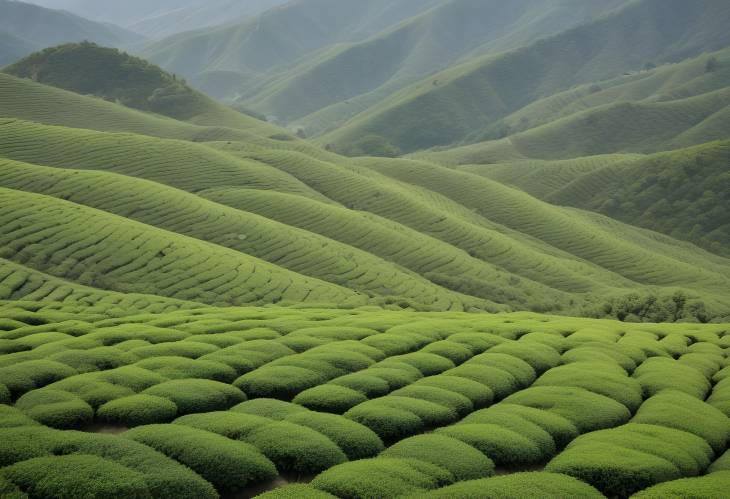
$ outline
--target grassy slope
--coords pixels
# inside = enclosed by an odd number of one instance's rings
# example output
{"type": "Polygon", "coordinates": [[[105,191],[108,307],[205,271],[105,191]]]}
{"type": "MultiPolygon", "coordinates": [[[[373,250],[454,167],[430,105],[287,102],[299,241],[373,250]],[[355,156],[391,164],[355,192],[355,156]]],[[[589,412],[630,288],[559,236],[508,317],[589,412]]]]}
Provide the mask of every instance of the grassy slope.
{"type": "Polygon", "coordinates": [[[317,59],[275,75],[267,86],[245,101],[247,106],[287,122],[294,120],[310,135],[334,129],[355,115],[366,110],[403,87],[475,53],[498,52],[522,45],[581,23],[625,3],[621,0],[606,2],[565,1],[536,2],[529,0],[520,0],[507,3],[495,1],[451,0],[367,40],[326,52],[317,59]]]}
{"type": "Polygon", "coordinates": [[[623,71],[642,68],[649,62],[675,61],[706,51],[719,49],[730,43],[730,38],[724,28],[730,18],[730,9],[725,1],[717,0],[703,0],[696,2],[671,1],[671,6],[660,0],[643,0],[631,4],[617,13],[509,53],[467,62],[404,89],[321,139],[322,143],[331,143],[344,151],[364,135],[373,134],[385,137],[395,146],[405,152],[467,140],[474,137],[497,121],[540,99],[575,85],[615,76],[623,71]]]}
{"type": "MultiPolygon", "coordinates": [[[[406,302],[443,309],[478,303],[464,294],[521,308],[578,312],[610,297],[635,291],[669,293],[681,286],[692,295],[704,298],[713,311],[724,307],[727,263],[691,248],[622,226],[616,228],[578,212],[554,209],[528,196],[490,184],[482,186],[499,207],[509,206],[520,215],[518,225],[501,209],[474,205],[472,200],[441,189],[447,184],[414,186],[381,174],[411,168],[412,161],[355,162],[296,141],[277,141],[249,132],[225,140],[196,144],[179,131],[202,128],[145,114],[99,100],[7,76],[0,92],[1,114],[18,113],[26,118],[63,123],[66,127],[52,126],[15,119],[2,119],[0,155],[8,159],[58,168],[58,177],[39,167],[16,164],[4,178],[8,186],[59,196],[60,201],[12,191],[11,199],[40,199],[63,212],[75,210],[140,233],[161,244],[174,238],[182,251],[198,252],[230,263],[258,256],[282,266],[256,265],[272,275],[287,276],[293,281],[318,282],[301,274],[343,285],[343,274],[350,288],[376,295],[378,300],[407,296],[406,302]],[[121,179],[118,186],[85,187],[94,179],[112,173],[148,180],[121,179]],[[270,238],[231,240],[221,235],[253,227],[270,238]],[[359,270],[347,275],[340,252],[351,252],[359,270]],[[606,249],[607,232],[624,232],[618,249],[606,249]],[[94,127],[105,112],[104,129],[126,131],[118,134],[70,127],[94,127]],[[129,217],[139,222],[83,207],[63,198],[73,196],[73,201],[129,217]],[[147,129],[160,136],[178,135],[176,140],[139,135],[147,129]],[[406,289],[388,283],[405,279],[414,284],[406,289]],[[576,226],[563,235],[553,229],[560,225],[576,226]],[[106,170],[111,173],[92,173],[87,170],[106,170]],[[54,184],[50,179],[67,178],[54,184]]],[[[267,296],[193,288],[191,295],[203,294],[197,301],[273,300],[281,288],[267,296]]],[[[347,302],[352,291],[338,286],[325,287],[322,295],[334,302],[347,302]]],[[[132,289],[123,272],[104,284],[111,289],[132,289]]],[[[155,290],[168,296],[189,297],[174,286],[155,290]]],[[[204,264],[192,279],[205,279],[209,270],[204,264]]],[[[20,264],[26,253],[12,258],[20,264]]],[[[67,269],[53,266],[59,276],[67,269]]],[[[38,269],[48,271],[41,258],[38,269]]],[[[143,280],[135,289],[148,288],[143,280]]]]}

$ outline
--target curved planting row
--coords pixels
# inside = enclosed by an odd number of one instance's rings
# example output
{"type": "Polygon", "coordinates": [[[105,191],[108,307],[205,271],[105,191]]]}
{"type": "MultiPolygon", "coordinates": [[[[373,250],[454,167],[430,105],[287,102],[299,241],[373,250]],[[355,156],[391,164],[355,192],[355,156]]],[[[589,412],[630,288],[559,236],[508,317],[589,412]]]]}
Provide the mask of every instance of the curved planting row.
{"type": "Polygon", "coordinates": [[[376,310],[202,309],[120,316],[96,307],[84,314],[58,307],[26,309],[18,304],[0,309],[0,426],[0,492],[19,497],[61,497],[69,491],[105,497],[207,497],[264,492],[269,497],[435,497],[628,497],[661,497],[697,488],[710,494],[728,484],[728,458],[724,456],[730,436],[726,350],[730,345],[724,326],[624,324],[523,314],[485,316],[456,313],[434,315],[376,310]]]}

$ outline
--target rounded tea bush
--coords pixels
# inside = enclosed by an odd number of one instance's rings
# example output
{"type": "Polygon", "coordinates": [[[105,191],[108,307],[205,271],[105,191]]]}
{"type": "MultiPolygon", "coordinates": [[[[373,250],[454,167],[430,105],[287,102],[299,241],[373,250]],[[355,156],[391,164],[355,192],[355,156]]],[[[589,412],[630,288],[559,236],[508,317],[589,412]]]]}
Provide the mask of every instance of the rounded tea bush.
{"type": "Polygon", "coordinates": [[[635,379],[629,378],[624,370],[614,364],[608,364],[596,362],[577,362],[553,368],[546,372],[535,382],[533,386],[562,386],[583,388],[608,397],[620,402],[632,412],[636,411],[643,401],[642,386],[635,379]]]}
{"type": "Polygon", "coordinates": [[[519,382],[513,375],[506,371],[492,366],[476,364],[472,364],[469,362],[448,371],[443,374],[446,376],[456,376],[473,380],[482,384],[491,389],[497,399],[503,398],[514,392],[520,388],[519,382]]]}
{"type": "Polygon", "coordinates": [[[577,362],[595,362],[616,363],[627,372],[632,373],[636,369],[637,364],[632,358],[621,351],[617,345],[596,342],[592,342],[587,344],[574,348],[566,352],[562,355],[563,362],[567,364],[577,362]]]}
{"type": "Polygon", "coordinates": [[[156,357],[146,359],[136,363],[135,366],[155,372],[167,378],[174,379],[187,379],[191,378],[200,379],[208,379],[228,383],[232,382],[237,376],[236,371],[228,365],[207,360],[190,359],[185,357],[156,357]]]}
{"type": "Polygon", "coordinates": [[[475,409],[486,407],[492,403],[494,399],[494,392],[488,387],[474,380],[448,375],[439,375],[420,379],[411,385],[421,387],[421,386],[438,388],[461,394],[469,399],[475,409]]]}
{"type": "Polygon", "coordinates": [[[307,411],[296,413],[288,417],[286,421],[315,430],[333,441],[347,456],[351,460],[373,457],[383,450],[384,446],[380,438],[371,430],[363,425],[339,415],[320,413],[307,411]]]}
{"type": "Polygon", "coordinates": [[[322,373],[300,367],[284,366],[267,366],[243,375],[235,381],[234,385],[253,398],[273,398],[285,400],[290,400],[304,390],[326,382],[329,378],[322,373]]]}
{"type": "Polygon", "coordinates": [[[108,402],[97,410],[97,418],[103,422],[122,425],[129,427],[170,422],[176,417],[178,409],[176,404],[169,399],[150,395],[138,394],[108,402]]]}
{"type": "Polygon", "coordinates": [[[337,414],[341,414],[362,402],[369,400],[362,393],[346,387],[333,384],[324,384],[309,389],[302,392],[294,398],[293,402],[315,411],[325,412],[337,414]]]}
{"type": "Polygon", "coordinates": [[[342,498],[377,498],[398,497],[409,494],[420,493],[428,489],[433,489],[453,482],[453,478],[448,471],[435,465],[418,460],[380,457],[378,458],[355,461],[339,465],[329,469],[318,476],[312,481],[311,486],[342,498]]]}
{"type": "Polygon", "coordinates": [[[149,388],[142,393],[145,394],[169,399],[177,405],[179,415],[202,412],[208,412],[226,409],[247,399],[245,394],[235,387],[217,381],[196,379],[185,379],[181,380],[171,380],[149,388]]]}
{"type": "Polygon", "coordinates": [[[382,457],[416,459],[436,465],[449,471],[457,481],[469,480],[491,476],[494,472],[494,463],[477,449],[458,440],[444,435],[434,434],[426,434],[408,438],[397,443],[381,454],[382,457]]]}
{"type": "Polygon", "coordinates": [[[556,452],[556,444],[551,435],[539,425],[517,415],[486,409],[472,414],[463,420],[458,424],[486,424],[495,425],[515,432],[527,438],[536,444],[545,458],[552,457],[556,452]]]}
{"type": "Polygon", "coordinates": [[[0,384],[0,404],[10,404],[12,401],[12,397],[10,391],[4,384],[0,384]]]}
{"type": "Polygon", "coordinates": [[[29,360],[4,367],[0,367],[0,379],[7,389],[11,392],[12,396],[16,398],[29,391],[43,387],[53,382],[67,378],[77,374],[76,370],[64,364],[48,360],[29,360]]]}
{"type": "Polygon", "coordinates": [[[5,405],[0,405],[0,429],[27,426],[39,426],[38,422],[32,419],[26,414],[17,408],[5,405]]]}
{"type": "Polygon", "coordinates": [[[636,423],[643,423],[673,428],[697,435],[709,443],[717,453],[724,451],[730,436],[730,419],[714,407],[692,396],[680,391],[666,390],[646,400],[631,422],[636,423]]]}
{"type": "Polygon", "coordinates": [[[462,420],[465,423],[479,423],[482,414],[495,414],[513,418],[517,420],[526,420],[539,426],[551,435],[558,449],[563,448],[579,435],[578,429],[571,421],[557,414],[543,410],[526,406],[502,403],[476,412],[462,420]]]}
{"type": "Polygon", "coordinates": [[[362,372],[345,375],[334,379],[328,384],[342,386],[360,392],[367,398],[376,398],[388,394],[391,389],[389,383],[385,380],[379,377],[362,372]]]}
{"type": "Polygon", "coordinates": [[[390,390],[395,390],[403,387],[415,382],[423,377],[419,371],[411,366],[404,364],[403,366],[393,367],[372,367],[362,372],[364,374],[382,379],[388,383],[390,390]]]}
{"type": "Polygon", "coordinates": [[[428,345],[420,351],[424,353],[435,354],[450,360],[457,365],[469,360],[473,355],[472,349],[460,343],[448,340],[441,340],[428,345]]]}
{"type": "Polygon", "coordinates": [[[30,392],[21,397],[16,403],[16,407],[24,412],[33,419],[46,426],[62,429],[77,428],[88,424],[93,420],[94,412],[92,407],[76,395],[62,391],[47,388],[30,392]]]}
{"type": "Polygon", "coordinates": [[[521,405],[551,412],[567,419],[573,423],[578,429],[582,433],[618,426],[628,421],[631,416],[630,411],[622,404],[610,398],[589,391],[582,388],[548,386],[550,387],[532,387],[516,393],[506,398],[503,402],[511,404],[521,405]]]}
{"type": "Polygon", "coordinates": [[[252,431],[257,428],[272,422],[272,420],[267,418],[253,415],[228,411],[221,411],[199,414],[190,414],[176,419],[173,423],[198,429],[218,434],[234,440],[242,440],[252,431]]]}
{"type": "Polygon", "coordinates": [[[719,471],[730,471],[730,450],[723,454],[716,460],[712,464],[707,471],[710,473],[713,473],[719,471]]]}
{"type": "MultiPolygon", "coordinates": [[[[375,400],[388,407],[409,411],[417,415],[423,422],[426,427],[435,427],[453,423],[459,419],[456,410],[430,401],[407,397],[390,395],[375,400]]],[[[372,402],[370,401],[363,403],[362,406],[372,402]]]]}
{"type": "Polygon", "coordinates": [[[500,353],[509,355],[521,359],[531,365],[537,374],[547,371],[547,370],[560,364],[561,360],[561,355],[553,348],[546,344],[534,343],[528,343],[516,341],[502,343],[490,349],[488,353],[500,353]]]}
{"type": "Polygon", "coordinates": [[[537,376],[535,371],[530,364],[519,358],[505,354],[487,352],[474,357],[468,364],[483,364],[501,369],[511,374],[517,379],[519,384],[524,387],[528,386],[534,382],[537,376]]]}
{"type": "Polygon", "coordinates": [[[86,497],[105,499],[129,498],[134,499],[149,499],[153,497],[142,475],[124,466],[95,456],[83,455],[65,455],[33,458],[5,468],[0,472],[9,481],[21,489],[27,491],[30,497],[64,498],[68,499],[86,497]]]}
{"type": "Polygon", "coordinates": [[[309,485],[299,484],[294,484],[280,487],[257,496],[257,499],[336,499],[336,497],[326,492],[317,489],[309,485]]]}
{"type": "Polygon", "coordinates": [[[237,405],[231,409],[231,411],[253,415],[268,418],[274,420],[283,420],[292,415],[300,413],[309,413],[308,409],[296,404],[275,399],[252,399],[237,405]]]}
{"type": "Polygon", "coordinates": [[[420,417],[413,413],[407,410],[391,407],[381,403],[381,399],[377,399],[359,405],[348,411],[344,416],[367,427],[377,434],[380,438],[386,441],[394,440],[419,433],[424,429],[424,424],[420,417]]]}
{"type": "Polygon", "coordinates": [[[418,352],[394,356],[378,363],[379,367],[388,367],[394,363],[404,363],[412,366],[419,370],[423,376],[431,376],[439,374],[455,367],[454,362],[444,357],[432,353],[418,352]]]}
{"type": "Polygon", "coordinates": [[[435,403],[453,410],[460,416],[464,416],[473,410],[473,405],[468,398],[458,393],[435,387],[411,385],[395,391],[390,395],[417,399],[435,403]]]}
{"type": "Polygon", "coordinates": [[[636,494],[632,497],[636,499],[677,499],[700,498],[719,498],[726,497],[730,486],[730,471],[717,472],[698,478],[685,478],[662,483],[649,488],[636,494]]]}
{"type": "Polygon", "coordinates": [[[528,438],[513,431],[494,424],[459,424],[452,426],[438,429],[436,433],[454,438],[474,447],[488,457],[498,465],[507,466],[537,464],[541,462],[547,457],[538,444],[528,438]]]}
{"type": "Polygon", "coordinates": [[[546,471],[570,475],[593,486],[609,497],[627,497],[654,484],[681,477],[678,468],[665,459],[646,453],[607,443],[593,443],[589,445],[570,446],[547,465],[546,471]]]}
{"type": "Polygon", "coordinates": [[[335,465],[347,461],[347,457],[339,447],[331,440],[322,434],[309,428],[284,421],[279,421],[267,424],[254,429],[245,436],[245,440],[257,448],[274,463],[280,472],[294,472],[302,474],[311,474],[320,472],[335,465]]]}
{"type": "Polygon", "coordinates": [[[645,397],[650,397],[666,389],[679,390],[704,401],[711,388],[711,384],[703,374],[693,367],[678,362],[670,358],[654,357],[647,360],[635,370],[633,376],[642,385],[645,397]]]}
{"type": "Polygon", "coordinates": [[[278,474],[274,464],[253,446],[242,442],[229,439],[213,433],[179,425],[151,425],[135,428],[125,433],[124,437],[149,446],[171,457],[192,469],[220,490],[242,490],[247,484],[274,479],[278,474]]]}
{"type": "MultiPolygon", "coordinates": [[[[419,494],[417,497],[424,499],[495,499],[516,498],[523,499],[566,498],[597,499],[604,499],[603,495],[591,486],[572,477],[560,474],[540,472],[532,473],[517,473],[484,479],[461,482],[444,488],[419,494]]],[[[416,495],[411,498],[416,499],[416,495]]]]}

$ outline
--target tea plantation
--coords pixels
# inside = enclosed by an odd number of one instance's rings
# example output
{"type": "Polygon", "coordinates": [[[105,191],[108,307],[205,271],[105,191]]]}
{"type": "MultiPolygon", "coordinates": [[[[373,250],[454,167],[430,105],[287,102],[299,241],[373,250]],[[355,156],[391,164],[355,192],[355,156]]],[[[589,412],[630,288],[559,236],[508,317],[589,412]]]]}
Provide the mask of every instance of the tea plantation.
{"type": "Polygon", "coordinates": [[[93,305],[68,301],[4,302],[0,307],[0,481],[3,497],[251,497],[434,498],[511,497],[687,497],[687,491],[702,491],[702,497],[721,497],[730,483],[730,462],[726,453],[730,437],[730,336],[727,324],[635,324],[519,313],[508,314],[424,313],[373,309],[217,308],[190,305],[174,310],[123,313],[118,306],[102,300],[93,305]]]}

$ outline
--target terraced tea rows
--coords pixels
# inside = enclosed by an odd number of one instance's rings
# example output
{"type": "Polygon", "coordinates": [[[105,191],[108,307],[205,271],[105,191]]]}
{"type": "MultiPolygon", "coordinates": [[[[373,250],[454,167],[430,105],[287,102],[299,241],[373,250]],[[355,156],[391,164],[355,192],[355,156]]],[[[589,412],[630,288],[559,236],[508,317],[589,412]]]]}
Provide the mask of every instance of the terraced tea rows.
{"type": "Polygon", "coordinates": [[[695,489],[719,498],[730,480],[726,449],[730,439],[729,330],[727,325],[630,325],[616,322],[552,317],[526,313],[496,315],[452,313],[429,314],[362,309],[206,308],[121,316],[115,303],[38,303],[6,302],[0,307],[0,403],[0,482],[3,492],[18,497],[50,496],[68,490],[121,497],[213,497],[230,494],[269,497],[545,497],[604,497],[665,497],[695,489]]]}

